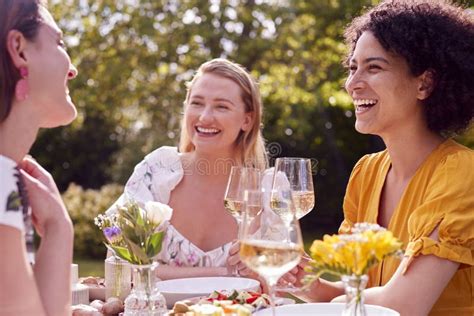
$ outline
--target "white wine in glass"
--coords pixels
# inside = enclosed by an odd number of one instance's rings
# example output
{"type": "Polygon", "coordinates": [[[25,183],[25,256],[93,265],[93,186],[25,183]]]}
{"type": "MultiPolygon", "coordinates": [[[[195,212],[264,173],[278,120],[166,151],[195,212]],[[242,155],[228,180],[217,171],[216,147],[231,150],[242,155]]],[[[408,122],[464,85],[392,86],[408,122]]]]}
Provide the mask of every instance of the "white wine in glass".
{"type": "MultiPolygon", "coordinates": [[[[300,219],[310,212],[314,208],[315,202],[314,188],[312,178],[311,160],[304,158],[300,158],[284,157],[276,159],[272,190],[285,189],[289,188],[292,192],[292,197],[294,204],[297,218],[300,219]]],[[[278,196],[273,196],[272,194],[270,205],[280,216],[288,216],[284,214],[282,214],[284,211],[289,209],[283,205],[284,201],[280,201],[278,196]]]]}
{"type": "MultiPolygon", "coordinates": [[[[246,199],[244,205],[244,218],[242,224],[241,246],[239,254],[242,261],[249,268],[257,273],[264,278],[269,288],[272,311],[272,315],[275,315],[274,302],[274,287],[277,283],[280,277],[295,267],[299,262],[303,254],[303,243],[299,224],[294,212],[291,220],[285,221],[271,210],[266,210],[260,213],[258,217],[247,216],[246,199]]],[[[291,192],[288,191],[281,194],[287,198],[287,207],[294,208],[293,202],[291,199],[291,192]]],[[[248,192],[246,196],[252,195],[248,192]]]]}
{"type": "MultiPolygon", "coordinates": [[[[259,169],[233,166],[230,173],[226,190],[224,197],[224,207],[236,220],[238,227],[238,232],[237,239],[240,239],[241,226],[244,202],[244,197],[246,190],[260,191],[261,187],[261,174],[259,169]]],[[[261,198],[256,199],[252,198],[250,203],[248,203],[249,215],[254,217],[258,215],[262,209],[261,198]]],[[[230,272],[232,276],[239,276],[235,265],[230,272]]]]}
{"type": "MultiPolygon", "coordinates": [[[[224,207],[236,220],[239,226],[242,220],[242,211],[245,190],[258,190],[261,186],[261,174],[259,169],[243,167],[232,166],[224,198],[224,207]]],[[[253,205],[251,215],[257,216],[261,209],[261,205],[253,205]]]]}
{"type": "Polygon", "coordinates": [[[292,243],[284,244],[278,241],[257,240],[253,241],[245,240],[247,241],[242,241],[240,253],[243,262],[254,271],[261,275],[265,275],[270,278],[274,278],[278,279],[297,265],[301,258],[301,247],[297,244],[292,243]]]}
{"type": "Polygon", "coordinates": [[[298,219],[300,219],[306,215],[314,208],[315,202],[315,198],[314,191],[293,191],[293,198],[295,205],[296,215],[298,219]]]}

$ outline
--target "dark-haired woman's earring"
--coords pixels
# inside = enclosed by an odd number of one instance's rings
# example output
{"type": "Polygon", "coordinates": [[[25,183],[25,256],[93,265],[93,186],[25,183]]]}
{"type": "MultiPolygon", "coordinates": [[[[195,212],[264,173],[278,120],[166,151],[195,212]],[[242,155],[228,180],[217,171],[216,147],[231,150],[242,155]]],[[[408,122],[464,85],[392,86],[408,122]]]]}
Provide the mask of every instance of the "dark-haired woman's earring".
{"type": "Polygon", "coordinates": [[[67,73],[68,79],[73,79],[75,77],[75,73],[74,72],[70,70],[69,72],[68,70],[68,75],[67,73]]]}
{"type": "Polygon", "coordinates": [[[20,67],[19,70],[21,77],[21,78],[17,83],[15,89],[15,95],[17,100],[22,101],[26,100],[28,97],[29,88],[28,83],[26,79],[28,76],[28,69],[25,67],[20,67]]]}

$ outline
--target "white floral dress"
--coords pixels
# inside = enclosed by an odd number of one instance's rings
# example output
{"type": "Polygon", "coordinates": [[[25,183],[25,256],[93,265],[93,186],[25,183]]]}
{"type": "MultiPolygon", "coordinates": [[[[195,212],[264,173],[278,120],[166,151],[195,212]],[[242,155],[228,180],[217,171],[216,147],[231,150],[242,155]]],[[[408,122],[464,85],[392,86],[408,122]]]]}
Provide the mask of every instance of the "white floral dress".
{"type": "MultiPolygon", "coordinates": [[[[115,212],[116,206],[122,204],[128,199],[132,199],[143,204],[149,201],[156,201],[167,204],[169,203],[170,195],[171,191],[177,186],[182,179],[184,174],[183,168],[179,154],[176,147],[163,146],[150,153],[136,166],[132,175],[127,182],[123,194],[109,209],[106,213],[115,212]]],[[[187,239],[169,222],[164,222],[162,228],[166,229],[166,233],[163,240],[162,249],[156,258],[160,263],[172,266],[189,267],[205,266],[212,267],[225,267],[228,254],[231,242],[209,251],[204,251],[187,239]]]]}

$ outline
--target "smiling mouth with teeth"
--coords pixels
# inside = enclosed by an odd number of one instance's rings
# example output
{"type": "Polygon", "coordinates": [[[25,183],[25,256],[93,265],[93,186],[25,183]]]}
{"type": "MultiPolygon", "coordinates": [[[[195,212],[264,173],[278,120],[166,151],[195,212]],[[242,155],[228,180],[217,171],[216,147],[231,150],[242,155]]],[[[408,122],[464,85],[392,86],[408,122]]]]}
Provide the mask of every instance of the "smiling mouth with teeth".
{"type": "Polygon", "coordinates": [[[220,130],[213,128],[207,128],[201,127],[197,126],[199,127],[195,127],[196,131],[201,134],[210,135],[215,135],[219,133],[220,131],[220,130]]]}
{"type": "Polygon", "coordinates": [[[353,102],[356,107],[357,110],[367,109],[373,106],[379,102],[377,100],[365,99],[355,99],[353,102]]]}

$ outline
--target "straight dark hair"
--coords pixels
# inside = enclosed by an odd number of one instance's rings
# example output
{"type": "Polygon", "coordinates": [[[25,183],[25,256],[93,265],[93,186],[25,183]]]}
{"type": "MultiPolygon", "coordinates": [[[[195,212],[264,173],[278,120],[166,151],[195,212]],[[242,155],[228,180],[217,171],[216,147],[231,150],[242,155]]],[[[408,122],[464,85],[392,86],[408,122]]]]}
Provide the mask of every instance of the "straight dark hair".
{"type": "Polygon", "coordinates": [[[14,66],[11,58],[7,50],[7,39],[8,33],[12,30],[16,30],[22,33],[26,39],[31,41],[35,39],[38,33],[39,27],[42,21],[39,10],[41,5],[45,6],[44,1],[38,0],[0,0],[0,123],[4,121],[10,113],[16,84],[20,78],[19,70],[14,66]]]}

